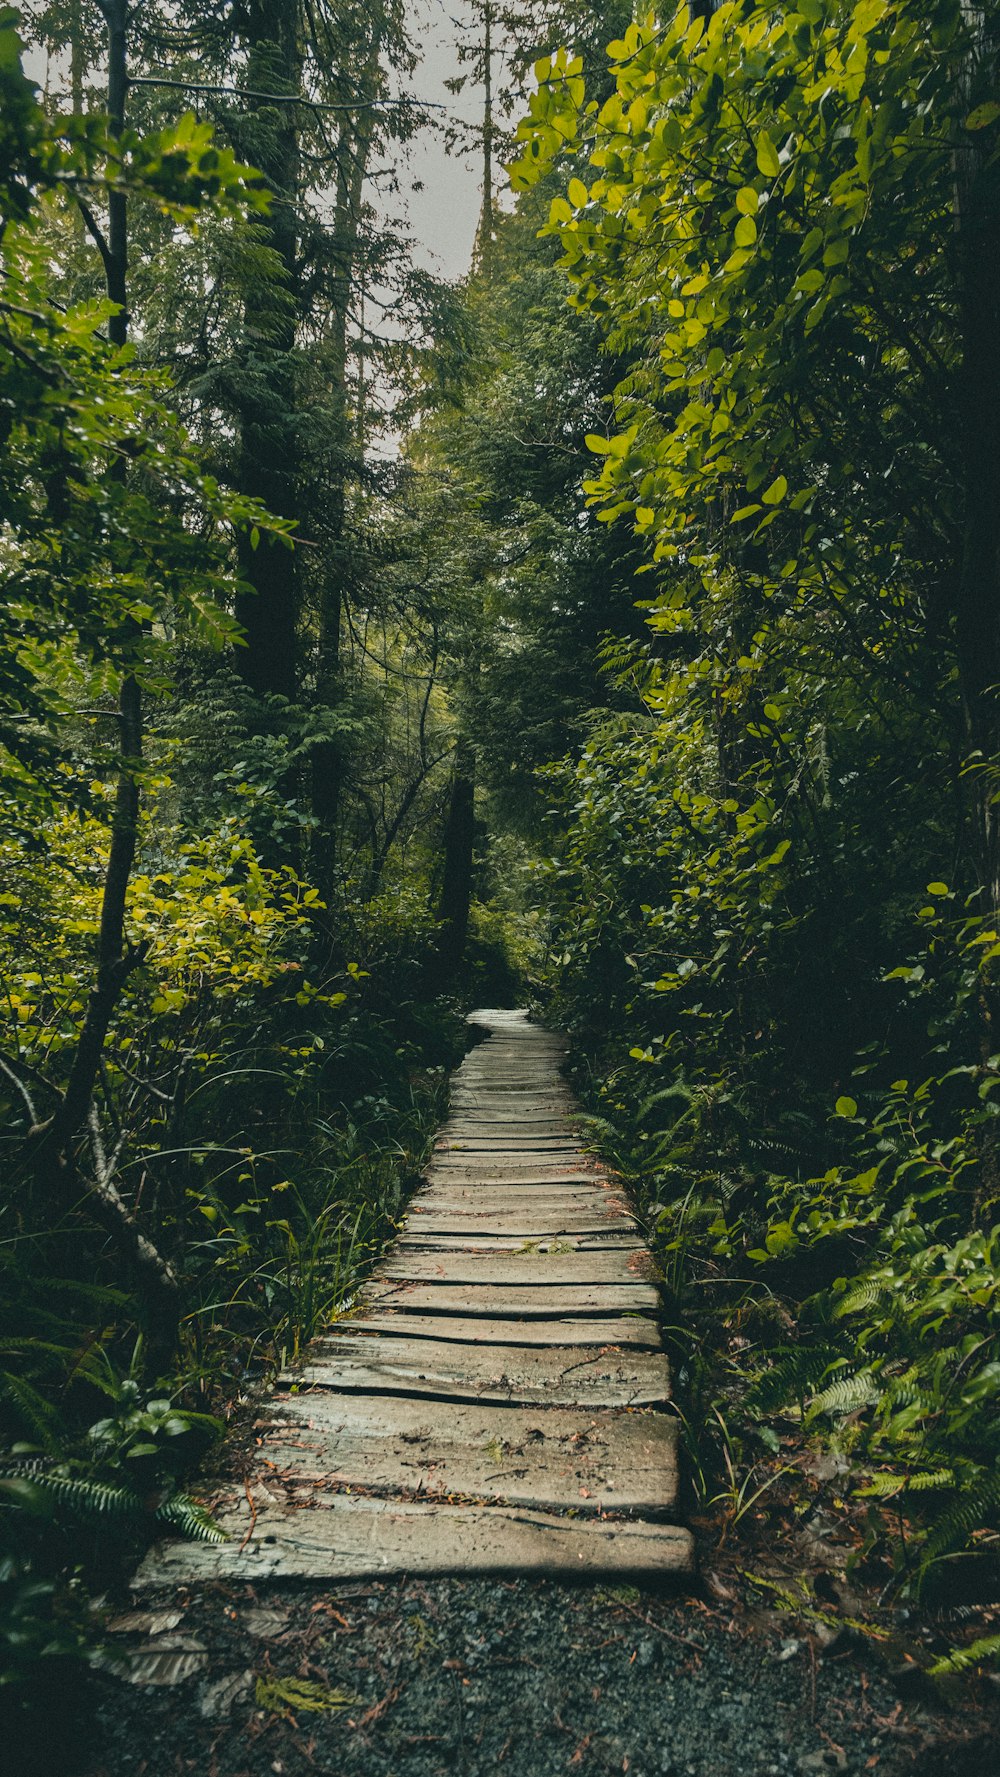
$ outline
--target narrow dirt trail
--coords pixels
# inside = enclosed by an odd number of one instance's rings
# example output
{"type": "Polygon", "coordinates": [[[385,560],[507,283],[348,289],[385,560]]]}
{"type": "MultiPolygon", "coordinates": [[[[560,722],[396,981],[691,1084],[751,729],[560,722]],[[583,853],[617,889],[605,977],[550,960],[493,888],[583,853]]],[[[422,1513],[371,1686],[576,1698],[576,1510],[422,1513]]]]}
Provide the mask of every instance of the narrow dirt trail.
{"type": "Polygon", "coordinates": [[[453,1077],[450,1115],[400,1237],[365,1289],[357,1311],[315,1342],[300,1373],[287,1377],[261,1413],[259,1456],[247,1483],[217,1505],[229,1541],[221,1547],[174,1542],[155,1549],[140,1571],[138,1588],[225,1578],[251,1580],[350,1579],[392,1575],[584,1575],[642,1582],[687,1574],[692,1566],[692,1538],[677,1524],[676,1420],[668,1415],[670,1372],[657,1324],[659,1300],[648,1252],[622,1198],[581,1146],[573,1127],[574,1103],[559,1073],[564,1045],[521,1012],[483,1011],[472,1016],[489,1033],[453,1077]]]}

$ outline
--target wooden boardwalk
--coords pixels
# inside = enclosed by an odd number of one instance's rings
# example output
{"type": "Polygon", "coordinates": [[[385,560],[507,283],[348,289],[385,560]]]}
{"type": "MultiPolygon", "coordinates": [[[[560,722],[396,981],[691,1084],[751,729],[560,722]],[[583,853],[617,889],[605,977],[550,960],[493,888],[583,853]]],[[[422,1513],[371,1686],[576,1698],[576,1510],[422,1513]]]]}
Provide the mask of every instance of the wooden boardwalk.
{"type": "Polygon", "coordinates": [[[230,1539],[223,1547],[171,1541],[153,1550],[138,1574],[140,1587],[210,1579],[325,1578],[397,1574],[533,1573],[654,1580],[691,1571],[692,1538],[677,1524],[676,1419],[669,1415],[670,1375],[657,1324],[659,1302],[648,1252],[622,1198],[581,1147],[573,1129],[574,1104],[559,1072],[564,1045],[521,1012],[485,1011],[472,1015],[490,1033],[453,1075],[450,1115],[400,1237],[363,1292],[358,1310],[312,1344],[302,1371],[285,1378],[261,1417],[255,1473],[216,1508],[230,1539]]]}

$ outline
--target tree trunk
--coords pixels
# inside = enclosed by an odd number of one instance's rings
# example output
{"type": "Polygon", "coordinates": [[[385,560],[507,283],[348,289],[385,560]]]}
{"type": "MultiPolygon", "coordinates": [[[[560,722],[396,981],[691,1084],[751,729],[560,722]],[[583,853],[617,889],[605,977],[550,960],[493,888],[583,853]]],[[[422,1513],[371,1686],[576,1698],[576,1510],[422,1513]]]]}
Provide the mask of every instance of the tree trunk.
{"type": "MultiPolygon", "coordinates": [[[[369,47],[366,63],[358,82],[359,111],[342,125],[339,138],[334,233],[335,290],[326,356],[330,403],[340,419],[339,457],[331,485],[324,490],[323,534],[327,568],[320,594],[316,684],[318,706],[332,710],[339,696],[341,627],[344,602],[341,555],[345,523],[347,462],[353,446],[359,459],[363,456],[364,442],[360,412],[352,446],[347,397],[350,303],[356,281],[364,182],[371,150],[374,114],[371,105],[378,88],[382,37],[376,33],[369,47]]],[[[323,900],[330,902],[336,865],[336,836],[342,785],[342,747],[333,737],[315,744],[311,764],[311,803],[315,826],[311,850],[312,876],[323,900]]]]}
{"type": "Polygon", "coordinates": [[[484,0],[483,15],[483,58],[482,65],[484,92],[482,135],[483,171],[481,213],[475,254],[481,275],[488,280],[492,276],[495,223],[493,187],[493,136],[492,57],[493,53],[492,30],[494,17],[492,0],[484,0]]]}
{"type": "MultiPolygon", "coordinates": [[[[299,516],[300,454],[297,426],[296,307],[300,160],[296,106],[253,101],[255,122],[260,126],[243,150],[260,169],[273,198],[268,214],[257,222],[281,268],[280,286],[251,291],[245,305],[247,375],[239,405],[241,433],[239,479],[241,491],[260,500],[271,512],[293,521],[299,516]]],[[[294,701],[299,691],[297,640],[299,598],[297,553],[281,543],[262,539],[255,548],[251,534],[241,532],[237,551],[241,576],[251,590],[238,599],[236,615],[245,633],[245,646],[237,649],[236,664],[247,685],[260,696],[272,694],[294,701]]],[[[301,87],[302,63],[298,5],[285,0],[252,0],[246,34],[249,50],[245,85],[253,91],[296,94],[301,87]]]]}
{"type": "Polygon", "coordinates": [[[448,813],[444,834],[444,866],[438,913],[441,928],[438,939],[437,979],[440,985],[445,986],[455,977],[462,963],[467,938],[472,891],[475,826],[475,764],[473,751],[467,740],[461,739],[458,744],[448,813]]]}
{"type": "Polygon", "coordinates": [[[83,91],[86,66],[81,0],[73,0],[70,13],[70,87],[72,111],[76,116],[83,113],[83,91]]]}

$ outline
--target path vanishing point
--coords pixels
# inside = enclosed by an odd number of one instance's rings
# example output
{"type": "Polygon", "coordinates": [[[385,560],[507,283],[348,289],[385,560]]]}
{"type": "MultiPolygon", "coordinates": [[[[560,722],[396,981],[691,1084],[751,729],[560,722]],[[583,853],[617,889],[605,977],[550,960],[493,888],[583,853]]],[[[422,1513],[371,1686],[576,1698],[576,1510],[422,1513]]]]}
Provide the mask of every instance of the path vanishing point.
{"type": "Polygon", "coordinates": [[[210,1580],[325,1579],[399,1575],[540,1575],[653,1582],[692,1571],[691,1533],[677,1525],[677,1419],[669,1414],[670,1370],[658,1327],[659,1299],[649,1253],[620,1193],[581,1145],[573,1124],[575,1104],[559,1071],[565,1044],[518,1011],[479,1011],[471,1018],[489,1033],[453,1075],[449,1118],[398,1239],[361,1293],[357,1309],[312,1343],[303,1369],[285,1377],[261,1410],[253,1472],[213,1506],[230,1539],[223,1545],[173,1541],[154,1547],[136,1577],[139,1589],[210,1580]]]}

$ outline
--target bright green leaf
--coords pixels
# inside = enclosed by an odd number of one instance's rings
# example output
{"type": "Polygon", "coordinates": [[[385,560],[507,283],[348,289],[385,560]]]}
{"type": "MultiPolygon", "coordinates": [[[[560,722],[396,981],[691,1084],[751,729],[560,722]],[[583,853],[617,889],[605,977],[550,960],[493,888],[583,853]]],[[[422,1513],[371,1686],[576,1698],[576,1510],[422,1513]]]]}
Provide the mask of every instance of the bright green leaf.
{"type": "Polygon", "coordinates": [[[756,147],[756,157],[758,169],[766,176],[772,178],[778,175],[780,168],[780,162],[776,148],[767,131],[761,131],[757,138],[756,147]]]}

